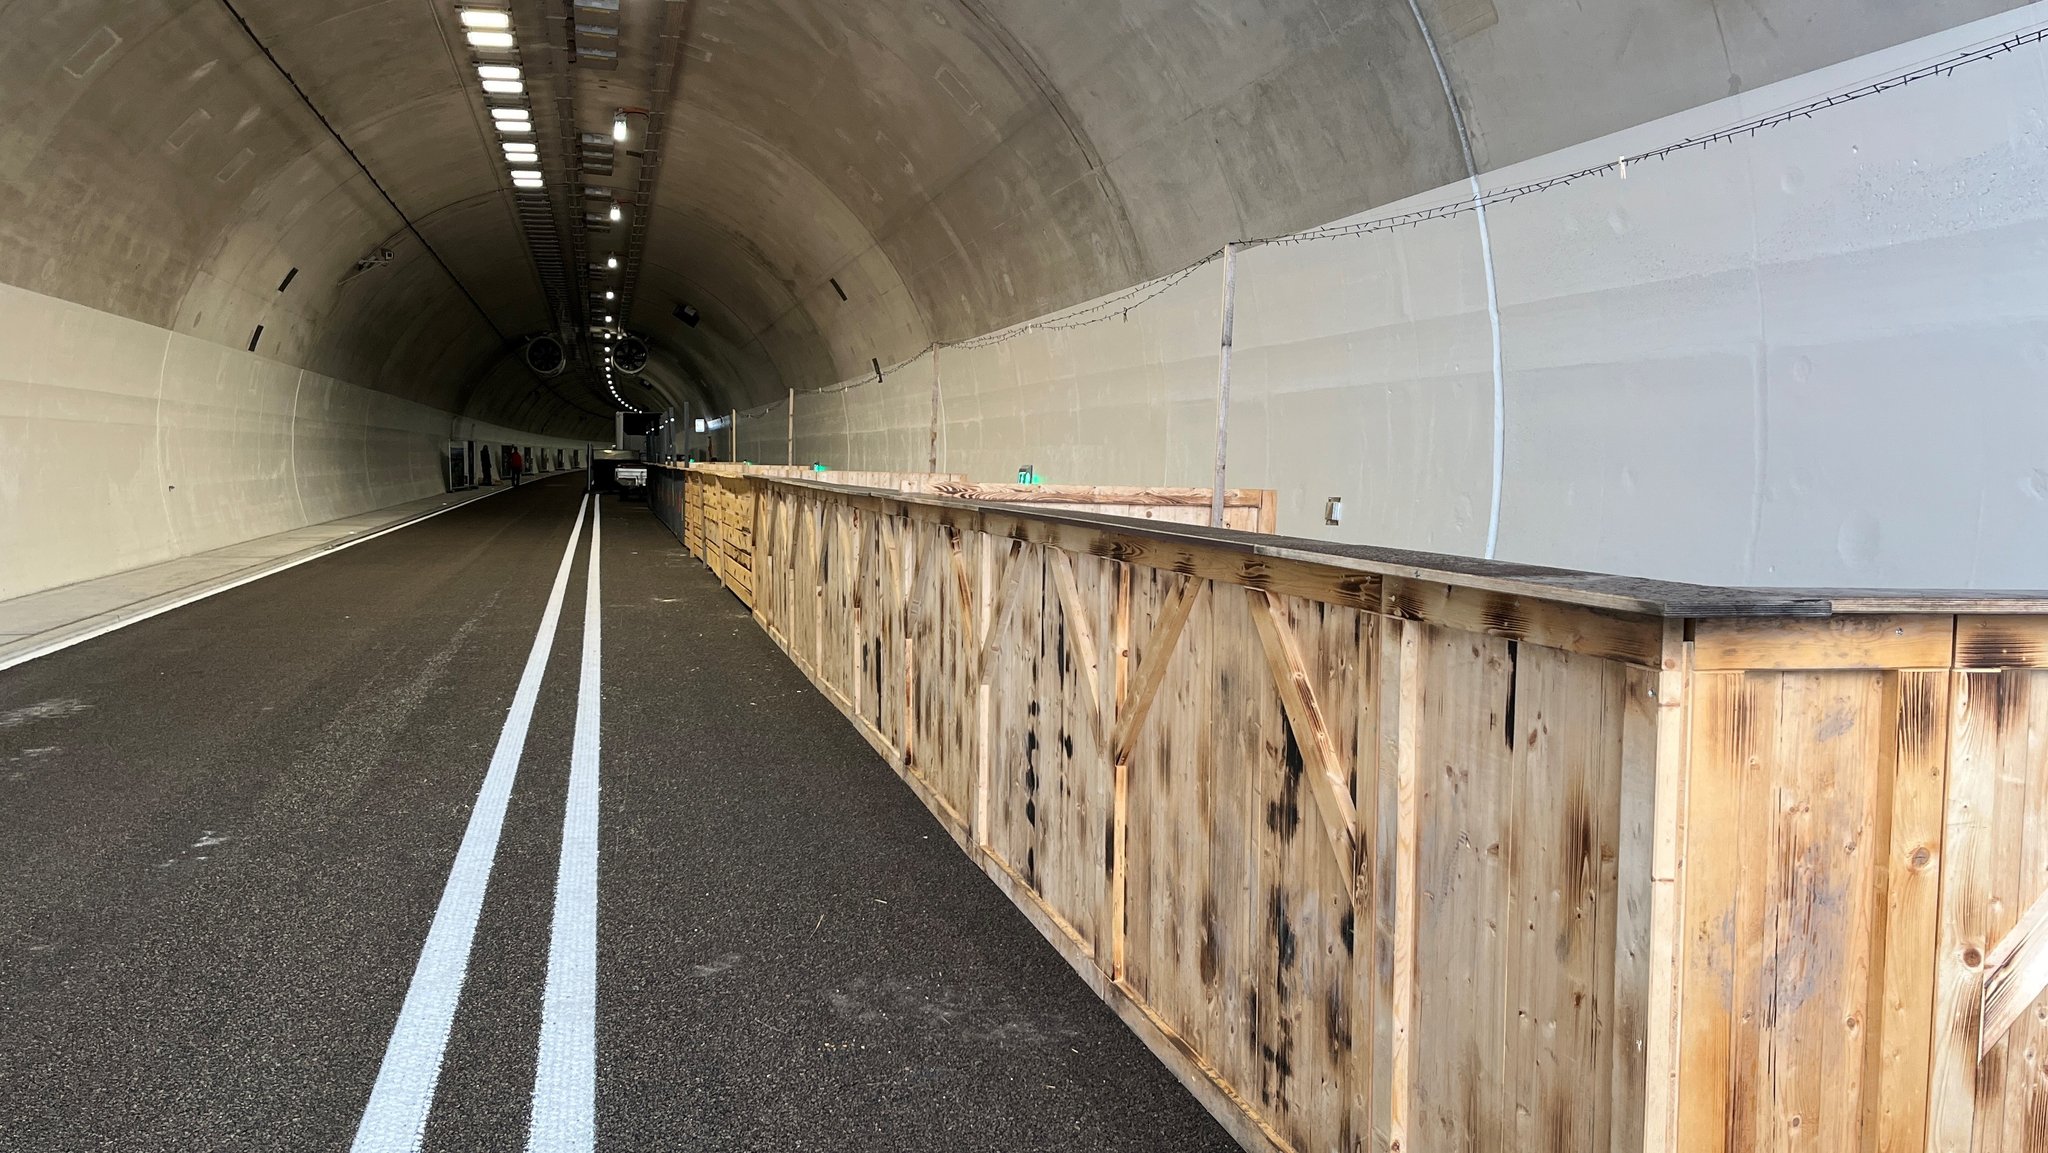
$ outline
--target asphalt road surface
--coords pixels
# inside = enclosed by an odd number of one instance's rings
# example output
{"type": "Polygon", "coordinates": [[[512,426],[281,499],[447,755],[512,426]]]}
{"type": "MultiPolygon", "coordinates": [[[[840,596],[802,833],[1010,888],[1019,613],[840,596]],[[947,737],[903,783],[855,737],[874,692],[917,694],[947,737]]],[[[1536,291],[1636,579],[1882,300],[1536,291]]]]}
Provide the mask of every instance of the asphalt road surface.
{"type": "Polygon", "coordinates": [[[954,846],[895,776],[641,505],[586,500],[578,475],[541,481],[0,673],[0,1150],[1195,1150],[1232,1148],[1223,1133],[954,846]]]}

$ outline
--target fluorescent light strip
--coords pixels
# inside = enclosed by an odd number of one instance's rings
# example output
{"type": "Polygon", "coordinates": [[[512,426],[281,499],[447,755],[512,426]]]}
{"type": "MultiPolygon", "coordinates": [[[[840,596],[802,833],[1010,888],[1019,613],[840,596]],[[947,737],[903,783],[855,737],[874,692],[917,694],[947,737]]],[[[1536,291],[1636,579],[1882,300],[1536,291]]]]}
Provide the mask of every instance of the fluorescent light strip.
{"type": "Polygon", "coordinates": [[[535,144],[522,142],[509,141],[501,143],[503,150],[509,154],[530,154],[535,153],[537,149],[535,144]]]}
{"type": "Polygon", "coordinates": [[[530,121],[516,121],[502,120],[496,122],[497,129],[501,134],[512,135],[531,134],[533,129],[530,121]]]}
{"type": "Polygon", "coordinates": [[[509,14],[503,11],[471,9],[464,9],[460,11],[460,22],[467,28],[498,29],[508,29],[510,25],[509,14]]]}
{"type": "Polygon", "coordinates": [[[521,69],[515,65],[479,64],[476,69],[479,77],[485,80],[519,80],[522,75],[521,69]]]}
{"type": "Polygon", "coordinates": [[[523,84],[517,80],[487,79],[482,81],[482,88],[486,93],[509,95],[523,93],[524,89],[523,84]]]}
{"type": "Polygon", "coordinates": [[[489,110],[493,118],[499,120],[526,120],[530,118],[530,111],[523,107],[496,107],[489,110]]]}
{"type": "Polygon", "coordinates": [[[486,49],[507,49],[515,46],[515,39],[511,32],[470,30],[466,34],[466,39],[471,46],[486,49]]]}

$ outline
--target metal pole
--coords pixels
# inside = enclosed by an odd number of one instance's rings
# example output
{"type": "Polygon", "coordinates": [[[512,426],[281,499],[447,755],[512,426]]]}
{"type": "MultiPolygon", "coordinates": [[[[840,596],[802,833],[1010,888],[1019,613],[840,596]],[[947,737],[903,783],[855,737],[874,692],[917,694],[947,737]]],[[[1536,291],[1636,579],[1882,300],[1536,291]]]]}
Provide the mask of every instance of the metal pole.
{"type": "Polygon", "coordinates": [[[1223,253],[1224,268],[1218,390],[1217,398],[1215,466],[1210,515],[1210,524],[1215,527],[1223,527],[1226,474],[1228,414],[1230,405],[1231,365],[1234,331],[1234,318],[1237,244],[1226,243],[1223,253]]]}
{"type": "Polygon", "coordinates": [[[935,345],[932,351],[932,378],[930,435],[928,457],[928,472],[938,473],[941,402],[940,351],[935,345]]]}
{"type": "Polygon", "coordinates": [[[730,419],[732,454],[730,459],[731,463],[738,463],[740,459],[739,434],[738,415],[737,410],[733,410],[730,419]]]}
{"type": "Polygon", "coordinates": [[[796,393],[795,388],[790,388],[788,396],[788,405],[786,443],[786,464],[794,466],[794,400],[796,393]]]}

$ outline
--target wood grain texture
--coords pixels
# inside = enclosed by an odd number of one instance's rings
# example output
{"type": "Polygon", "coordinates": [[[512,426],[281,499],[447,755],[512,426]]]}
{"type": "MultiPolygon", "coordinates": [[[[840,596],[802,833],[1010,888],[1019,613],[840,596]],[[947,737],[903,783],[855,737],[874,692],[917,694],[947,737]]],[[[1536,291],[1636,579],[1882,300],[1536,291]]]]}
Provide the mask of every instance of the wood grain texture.
{"type": "Polygon", "coordinates": [[[1940,901],[1935,1028],[1927,1123],[1929,1149],[2004,1153],[2048,1147],[2048,1000],[2037,993],[2021,1004],[2022,989],[1992,982],[2016,956],[2027,935],[2013,936],[2025,913],[2048,892],[2048,831],[2040,817],[2048,800],[2048,672],[2018,668],[1999,671],[1958,671],[1953,682],[1949,777],[1940,901]]]}
{"type": "Polygon", "coordinates": [[[1897,678],[1898,725],[1887,862],[1883,896],[1885,907],[1881,1003],[1871,1017],[1877,1043],[1868,1047],[1876,1066],[1864,1079],[1873,1089],[1866,1104],[1866,1144],[1880,1153],[1918,1153],[1924,1144],[1935,983],[1935,945],[1943,835],[1942,804],[1946,784],[1950,676],[1945,670],[1902,671],[1897,678]]]}
{"type": "Polygon", "coordinates": [[[1745,775],[1756,772],[1772,740],[1777,713],[1774,683],[1748,681],[1741,673],[1697,674],[1691,684],[1693,731],[1686,801],[1686,837],[1701,848],[1687,855],[1682,919],[1681,1028],[1678,1033],[1677,1148],[1719,1149],[1729,1145],[1728,1116],[1735,1075],[1732,1054],[1737,954],[1744,941],[1738,929],[1739,853],[1734,849],[1743,830],[1741,807],[1745,775]]]}
{"type": "Polygon", "coordinates": [[[1388,1011],[1390,1023],[1390,1073],[1388,1129],[1391,1153],[1410,1153],[1418,1149],[1413,1133],[1419,1126],[1416,1092],[1419,928],[1420,908],[1421,782],[1424,772],[1425,690],[1428,626],[1414,621],[1402,621],[1398,632],[1395,740],[1395,803],[1397,812],[1392,865],[1394,898],[1391,996],[1388,1011]]]}
{"type": "Polygon", "coordinates": [[[1515,693],[1515,641],[1427,625],[1422,676],[1421,751],[1416,800],[1420,821],[1415,873],[1420,899],[1417,934],[1414,1125],[1426,1137],[1422,1148],[1507,1148],[1513,1141],[1495,1087],[1505,1083],[1506,947],[1501,931],[1509,890],[1512,791],[1509,702],[1515,693]]]}
{"type": "Polygon", "coordinates": [[[1435,582],[1389,577],[1383,581],[1383,610],[1388,616],[1425,621],[1456,629],[1654,667],[1662,657],[1662,621],[1435,582]]]}
{"type": "Polygon", "coordinates": [[[1506,1092],[1503,1116],[1514,1148],[1555,1151],[1606,1149],[1614,1120],[1609,1110],[1584,1108],[1585,1087],[1612,1085],[1620,802],[1627,678],[1621,664],[1534,645],[1518,645],[1514,666],[1514,727],[1511,737],[1507,914],[1502,919],[1507,952],[1506,1092]]]}
{"type": "Polygon", "coordinates": [[[1954,720],[1950,727],[1949,779],[1946,791],[1944,841],[1938,933],[1936,1009],[1928,1096],[1927,1141],[1928,1153],[1972,1153],[1977,1111],[1978,1042],[1982,997],[1982,964],[1995,932],[1990,904],[1995,843],[1993,836],[1999,753],[1999,672],[1956,672],[1951,695],[1954,720]]]}
{"type": "Polygon", "coordinates": [[[2021,919],[1993,949],[1985,963],[1982,1025],[1979,1042],[1980,1059],[2003,1040],[2009,1031],[2021,1020],[2032,1003],[2048,990],[2048,893],[2044,893],[2021,919]]]}
{"type": "MultiPolygon", "coordinates": [[[[1992,946],[1983,959],[1984,1007],[2014,1021],[1999,1039],[1988,1042],[1980,1034],[1976,1092],[1976,1146],[1980,1153],[2015,1153],[2048,1147],[2048,999],[2038,995],[2038,968],[2016,972],[2009,966],[2023,958],[2030,935],[2017,932],[2027,911],[2048,893],[2048,755],[2048,671],[2009,668],[2000,673],[1996,696],[1998,767],[1989,855],[1990,873],[1985,929],[1992,946]]],[[[1997,1023],[1985,1018],[1980,1028],[1990,1030],[1997,1023]]]]}
{"type": "Polygon", "coordinates": [[[1818,670],[1948,668],[1954,651],[1955,619],[1949,616],[1875,615],[1838,617],[1812,621],[1733,619],[1699,621],[1694,628],[1694,666],[1701,670],[1818,670]]]}
{"type": "Polygon", "coordinates": [[[1111,742],[1112,758],[1119,763],[1127,762],[1138,734],[1145,724],[1170,662],[1177,651],[1180,637],[1199,600],[1210,585],[1206,580],[1182,581],[1170,574],[1159,574],[1169,587],[1157,617],[1149,626],[1148,639],[1134,646],[1130,660],[1136,668],[1128,694],[1123,701],[1111,742]]]}
{"type": "Polygon", "coordinates": [[[1624,665],[1621,710],[1621,751],[1618,769],[1614,912],[1612,1037],[1614,1057],[1610,1073],[1609,1099],[1612,1118],[1609,1145],[1611,1153],[1642,1153],[1648,1142],[1648,1085],[1653,941],[1655,937],[1653,855],[1659,747],[1659,670],[1624,665]]]}
{"type": "Polygon", "coordinates": [[[1956,621],[1955,666],[1961,668],[2015,668],[2048,669],[2048,616],[2003,616],[1960,616],[1956,621]]]}
{"type": "Polygon", "coordinates": [[[1319,825],[1341,876],[1349,879],[1356,871],[1356,817],[1350,782],[1355,756],[1339,753],[1298,642],[1280,604],[1267,594],[1249,591],[1251,617],[1287,722],[1284,762],[1290,778],[1302,780],[1314,801],[1319,825]]]}
{"type": "MultiPolygon", "coordinates": [[[[972,483],[964,482],[940,482],[922,490],[949,498],[1085,512],[1193,525],[1207,524],[1212,493],[1210,489],[1119,486],[972,483]]],[[[1277,531],[1277,491],[1262,489],[1226,489],[1224,495],[1226,528],[1271,534],[1277,531]]]]}

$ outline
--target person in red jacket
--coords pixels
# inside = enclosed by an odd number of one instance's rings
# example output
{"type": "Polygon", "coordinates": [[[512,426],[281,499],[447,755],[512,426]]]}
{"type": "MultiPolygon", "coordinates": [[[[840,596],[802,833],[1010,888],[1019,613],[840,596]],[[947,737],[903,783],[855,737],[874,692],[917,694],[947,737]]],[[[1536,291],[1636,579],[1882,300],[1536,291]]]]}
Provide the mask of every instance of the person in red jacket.
{"type": "Polygon", "coordinates": [[[515,489],[519,484],[525,465],[524,457],[516,447],[511,450],[508,472],[513,485],[515,489]]]}

